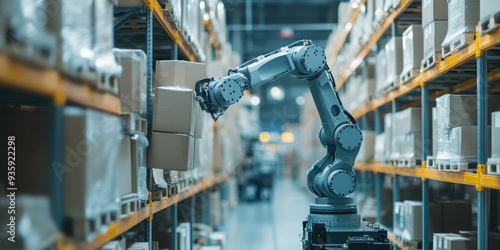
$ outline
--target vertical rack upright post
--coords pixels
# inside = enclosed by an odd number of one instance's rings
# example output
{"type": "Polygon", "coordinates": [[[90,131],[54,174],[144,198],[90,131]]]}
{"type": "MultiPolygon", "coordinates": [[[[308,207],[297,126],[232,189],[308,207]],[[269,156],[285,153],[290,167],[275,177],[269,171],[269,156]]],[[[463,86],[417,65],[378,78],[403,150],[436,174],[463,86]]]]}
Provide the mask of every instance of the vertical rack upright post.
{"type": "MultiPolygon", "coordinates": [[[[376,221],[380,223],[382,218],[381,214],[382,194],[382,174],[380,173],[374,173],[375,182],[374,180],[375,189],[376,207],[376,221]]],[[[382,126],[380,115],[381,115],[379,110],[377,108],[374,112],[375,118],[375,127],[376,133],[377,135],[381,133],[382,129],[381,130],[382,126]]]]}
{"type": "MultiPolygon", "coordinates": [[[[422,134],[422,162],[422,167],[425,171],[426,165],[426,160],[428,155],[429,149],[429,109],[429,94],[428,87],[423,81],[421,84],[421,112],[422,134]]],[[[429,190],[427,178],[421,177],[422,185],[422,250],[429,250],[429,223],[430,219],[429,212],[429,190]]]]}
{"type": "MultiPolygon", "coordinates": [[[[478,249],[488,249],[488,189],[480,186],[479,181],[485,172],[485,166],[488,154],[488,131],[487,133],[488,119],[487,115],[488,113],[487,106],[488,102],[487,89],[487,57],[477,48],[476,54],[477,66],[477,121],[478,129],[477,133],[478,143],[477,151],[478,159],[477,172],[478,184],[476,188],[478,196],[478,242],[478,249]]],[[[478,39],[475,40],[479,43],[478,39]]]]}
{"type": "Polygon", "coordinates": [[[59,170],[56,163],[63,162],[64,132],[63,105],[54,102],[50,109],[50,118],[49,116],[50,123],[48,132],[50,140],[49,150],[50,154],[47,171],[49,171],[49,187],[51,207],[51,214],[58,229],[62,232],[64,232],[63,224],[64,208],[63,210],[64,198],[63,191],[64,165],[59,170]]]}
{"type": "MultiPolygon", "coordinates": [[[[392,176],[393,180],[393,207],[395,206],[396,202],[399,202],[400,200],[400,196],[399,179],[398,175],[395,174],[392,176]]],[[[395,99],[392,103],[392,112],[393,114],[398,111],[398,105],[395,99]]],[[[396,226],[395,224],[397,215],[394,212],[393,215],[393,228],[397,227],[396,226]]],[[[394,119],[393,115],[392,117],[391,115],[392,119],[394,119]]]]}
{"type": "MultiPolygon", "coordinates": [[[[153,11],[148,4],[148,9],[146,12],[147,23],[146,32],[146,38],[147,42],[146,46],[147,62],[147,130],[148,138],[151,138],[152,120],[152,105],[153,77],[152,73],[153,57],[153,11]]],[[[150,249],[152,249],[152,220],[148,219],[146,222],[146,239],[149,244],[150,249]]],[[[152,169],[148,168],[147,171],[147,185],[149,190],[152,190],[153,183],[152,180],[152,169]]]]}

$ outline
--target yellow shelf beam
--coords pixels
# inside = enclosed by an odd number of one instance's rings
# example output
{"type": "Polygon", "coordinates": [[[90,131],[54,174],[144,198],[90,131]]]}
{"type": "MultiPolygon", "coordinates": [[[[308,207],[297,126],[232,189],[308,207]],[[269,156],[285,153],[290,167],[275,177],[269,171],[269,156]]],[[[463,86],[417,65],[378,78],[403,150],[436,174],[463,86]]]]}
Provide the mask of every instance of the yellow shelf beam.
{"type": "Polygon", "coordinates": [[[479,177],[476,173],[460,172],[443,172],[432,169],[424,169],[419,167],[415,168],[405,168],[382,165],[375,163],[356,163],[354,167],[355,170],[379,173],[390,174],[394,176],[406,176],[420,178],[425,178],[444,182],[476,186],[477,185],[487,188],[496,189],[500,189],[500,176],[488,175],[482,175],[479,177]]]}
{"type": "Polygon", "coordinates": [[[399,5],[394,11],[390,13],[382,23],[380,28],[374,33],[366,45],[362,46],[356,57],[348,63],[346,64],[346,68],[343,74],[336,79],[336,85],[340,88],[350,76],[357,67],[361,64],[364,59],[368,54],[373,46],[375,46],[379,40],[388,28],[393,24],[395,19],[401,15],[411,3],[413,0],[402,0],[399,5]]]}
{"type": "Polygon", "coordinates": [[[90,107],[116,115],[121,114],[121,104],[119,98],[115,96],[97,91],[85,84],[70,80],[57,71],[48,69],[44,69],[21,62],[4,55],[0,55],[0,87],[23,91],[48,97],[53,99],[54,104],[64,106],[68,101],[76,103],[86,107],[90,107]]]}
{"type": "Polygon", "coordinates": [[[122,234],[145,219],[149,218],[151,215],[154,220],[154,214],[168,207],[176,204],[181,201],[193,196],[198,193],[210,188],[229,179],[229,174],[223,174],[216,176],[212,176],[207,178],[196,185],[190,188],[185,192],[163,200],[149,203],[144,208],[125,217],[120,219],[116,222],[111,224],[108,228],[107,232],[97,235],[91,242],[80,242],[76,243],[65,241],[64,237],[60,237],[58,249],[64,250],[97,249],[118,236],[122,234]]]}
{"type": "Polygon", "coordinates": [[[204,20],[204,24],[209,34],[209,39],[210,43],[214,48],[217,56],[221,57],[221,45],[214,28],[213,25],[213,23],[211,19],[207,19],[209,20],[204,20]]]}
{"type": "Polygon", "coordinates": [[[180,31],[176,28],[174,24],[170,23],[167,18],[166,15],[157,0],[143,0],[149,10],[152,10],[153,14],[163,28],[170,37],[178,46],[178,47],[183,53],[190,61],[200,61],[199,55],[196,54],[194,49],[187,45],[188,44],[180,33],[180,31]]]}
{"type": "MultiPolygon", "coordinates": [[[[478,46],[481,51],[489,49],[500,44],[500,29],[499,29],[492,33],[479,38],[471,44],[465,48],[452,55],[440,62],[434,67],[425,72],[421,73],[410,82],[400,86],[399,88],[390,92],[385,95],[374,100],[368,103],[363,107],[357,109],[352,112],[354,118],[358,118],[398,98],[405,95],[410,92],[419,87],[421,83],[425,83],[432,84],[431,81],[466,62],[475,58],[478,46]]],[[[435,98],[448,93],[457,93],[475,87],[477,80],[475,77],[446,89],[435,92],[430,96],[435,98]]],[[[489,82],[500,79],[500,68],[488,72],[487,78],[489,82]]]]}
{"type": "Polygon", "coordinates": [[[349,20],[345,25],[339,37],[334,46],[327,56],[327,59],[328,65],[332,66],[335,62],[338,55],[338,54],[343,46],[347,37],[359,14],[364,6],[367,0],[363,0],[359,3],[357,7],[353,12],[349,20]]]}

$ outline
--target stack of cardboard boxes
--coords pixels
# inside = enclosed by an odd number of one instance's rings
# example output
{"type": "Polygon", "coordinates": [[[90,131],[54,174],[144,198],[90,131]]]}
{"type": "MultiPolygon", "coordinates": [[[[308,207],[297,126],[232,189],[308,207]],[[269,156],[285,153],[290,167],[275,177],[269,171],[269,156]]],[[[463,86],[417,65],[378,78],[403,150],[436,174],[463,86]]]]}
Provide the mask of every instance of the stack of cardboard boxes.
{"type": "Polygon", "coordinates": [[[422,3],[422,16],[423,38],[423,59],[421,63],[423,71],[429,69],[441,60],[441,44],[445,38],[448,27],[448,19],[447,0],[424,0],[422,3]]]}
{"type": "MultiPolygon", "coordinates": [[[[457,200],[447,200],[429,204],[429,235],[430,241],[436,243],[436,238],[433,239],[432,236],[442,232],[449,233],[457,233],[462,230],[468,230],[472,229],[472,212],[471,203],[457,200]],[[460,217],[460,221],[456,219],[460,217]]],[[[422,224],[423,220],[422,215],[422,202],[418,201],[405,200],[404,202],[396,202],[394,205],[394,216],[395,220],[394,225],[394,234],[406,242],[422,242],[422,224]]]]}
{"type": "Polygon", "coordinates": [[[180,192],[187,188],[189,184],[189,180],[195,168],[195,155],[196,145],[202,137],[204,120],[204,115],[195,98],[194,88],[197,81],[206,77],[206,68],[205,64],[182,61],[157,61],[154,87],[152,133],[149,151],[149,158],[148,167],[153,168],[166,170],[165,174],[170,185],[175,185],[177,190],[173,192],[180,192]]]}

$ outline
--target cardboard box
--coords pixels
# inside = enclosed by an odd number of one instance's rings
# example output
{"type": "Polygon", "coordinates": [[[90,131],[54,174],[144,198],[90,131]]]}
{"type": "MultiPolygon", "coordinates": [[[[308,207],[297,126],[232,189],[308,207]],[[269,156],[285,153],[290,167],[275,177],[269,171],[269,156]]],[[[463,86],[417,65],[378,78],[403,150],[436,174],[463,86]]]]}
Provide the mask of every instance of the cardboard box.
{"type": "Polygon", "coordinates": [[[447,0],[423,0],[422,3],[422,26],[426,26],[431,23],[435,21],[447,21],[448,19],[448,7],[447,0]]]}
{"type": "Polygon", "coordinates": [[[402,41],[402,37],[392,37],[385,46],[385,50],[387,57],[387,63],[386,84],[388,85],[393,84],[393,86],[399,86],[399,78],[403,68],[403,56],[402,41]]]}
{"type": "Polygon", "coordinates": [[[442,210],[443,224],[442,232],[458,233],[459,231],[470,230],[472,229],[472,207],[470,202],[459,200],[450,200],[448,201],[442,201],[438,202],[442,210]],[[457,218],[461,218],[458,221],[457,218]]]}
{"type": "Polygon", "coordinates": [[[163,60],[161,61],[157,61],[156,66],[155,78],[154,85],[155,87],[168,86],[179,86],[188,88],[195,91],[195,85],[197,81],[203,78],[207,78],[206,69],[206,65],[203,63],[190,62],[186,61],[174,60],[163,60]]]}
{"type": "Polygon", "coordinates": [[[119,95],[121,103],[121,110],[122,114],[131,113],[131,112],[138,113],[142,115],[146,115],[147,103],[147,61],[146,54],[141,50],[113,49],[114,54],[118,62],[123,67],[122,76],[118,79],[119,89],[119,95]]]}
{"type": "Polygon", "coordinates": [[[411,159],[422,159],[422,135],[419,131],[418,133],[409,133],[402,135],[401,144],[399,148],[397,149],[401,152],[400,156],[406,159],[410,158],[411,159]]]}
{"type": "Polygon", "coordinates": [[[377,94],[378,94],[384,91],[387,85],[386,81],[387,67],[387,54],[385,53],[385,49],[381,49],[378,53],[376,57],[376,66],[375,64],[376,76],[375,89],[377,94]]]}
{"type": "Polygon", "coordinates": [[[196,112],[196,118],[195,123],[194,134],[193,134],[195,138],[202,138],[203,134],[203,129],[205,122],[206,119],[205,118],[206,116],[210,116],[209,114],[202,110],[198,102],[195,100],[194,108],[196,112]]]}
{"type": "Polygon", "coordinates": [[[434,21],[424,26],[423,31],[423,46],[424,60],[433,55],[438,53],[438,58],[441,58],[441,53],[442,49],[441,45],[446,36],[448,27],[448,21],[434,21]]]}
{"type": "MultiPolygon", "coordinates": [[[[458,95],[446,94],[436,99],[437,105],[438,125],[446,128],[450,128],[464,126],[477,126],[477,99],[476,95],[458,95]]],[[[500,96],[492,95],[488,95],[488,110],[500,110],[500,96]]],[[[488,116],[490,122],[491,116],[488,116]]]]}
{"type": "Polygon", "coordinates": [[[443,250],[473,250],[477,249],[477,242],[476,240],[460,236],[449,235],[445,235],[444,237],[443,235],[443,250]]]}
{"type": "Polygon", "coordinates": [[[500,159],[500,111],[492,113],[492,118],[491,139],[491,143],[492,141],[491,148],[491,152],[492,158],[496,159],[500,159]]]}
{"type": "Polygon", "coordinates": [[[385,144],[385,132],[375,136],[375,153],[374,157],[377,162],[382,163],[385,161],[385,151],[386,153],[385,144]]]}
{"type": "Polygon", "coordinates": [[[433,241],[432,239],[433,245],[433,250],[443,250],[444,244],[443,246],[444,240],[444,238],[447,236],[460,236],[456,234],[444,233],[434,233],[433,236],[433,241]]]}
{"type": "Polygon", "coordinates": [[[438,152],[438,143],[439,137],[438,130],[438,126],[437,119],[438,121],[437,114],[437,109],[438,108],[434,107],[432,109],[432,156],[437,156],[438,152]]]}
{"type": "Polygon", "coordinates": [[[420,132],[422,131],[421,112],[421,108],[411,107],[404,110],[393,113],[393,124],[396,124],[393,127],[393,134],[403,134],[420,132]]]}
{"type": "Polygon", "coordinates": [[[392,123],[393,125],[392,113],[387,113],[384,118],[384,136],[385,134],[384,143],[385,143],[384,148],[384,156],[385,160],[389,160],[392,154],[392,140],[393,134],[392,123]]]}
{"type": "Polygon", "coordinates": [[[362,131],[363,135],[363,140],[357,157],[356,158],[356,162],[372,162],[374,157],[375,137],[375,132],[373,131],[368,131],[364,130],[362,131]]]}
{"type": "Polygon", "coordinates": [[[402,74],[408,73],[409,71],[416,70],[420,69],[421,62],[423,58],[423,31],[421,25],[413,24],[408,27],[403,34],[403,41],[402,39],[403,47],[403,67],[402,74]]]}
{"type": "Polygon", "coordinates": [[[167,170],[188,171],[186,170],[192,169],[193,165],[194,137],[184,134],[180,134],[157,132],[152,132],[151,141],[148,154],[149,160],[148,168],[155,168],[167,170]]]}
{"type": "Polygon", "coordinates": [[[149,245],[149,243],[147,242],[137,242],[133,243],[129,248],[126,249],[129,250],[150,250],[149,245]]]}
{"type": "MultiPolygon", "coordinates": [[[[405,209],[404,224],[405,226],[402,235],[402,239],[409,241],[422,241],[422,202],[418,201],[410,201],[406,200],[404,203],[405,209]]],[[[431,203],[429,205],[429,213],[430,217],[429,224],[429,236],[431,240],[433,233],[442,231],[442,219],[441,210],[438,205],[431,203]]]]}
{"type": "Polygon", "coordinates": [[[176,133],[194,135],[195,131],[196,119],[198,112],[199,106],[195,99],[195,95],[193,91],[185,88],[173,87],[157,87],[154,91],[155,95],[153,99],[153,126],[151,130],[161,132],[176,133]]]}
{"type": "MultiPolygon", "coordinates": [[[[452,128],[451,131],[450,143],[451,145],[451,156],[458,159],[471,160],[477,160],[477,150],[478,152],[477,145],[478,140],[477,137],[477,126],[465,126],[461,127],[452,128]]],[[[488,134],[491,134],[491,127],[488,126],[488,134]]],[[[489,151],[488,156],[491,155],[491,148],[489,151]]],[[[491,136],[487,138],[491,141],[491,136]]]]}
{"type": "Polygon", "coordinates": [[[403,202],[395,202],[394,205],[394,209],[393,213],[394,219],[394,223],[393,228],[394,228],[393,232],[396,236],[400,237],[404,228],[404,206],[403,202]]]}
{"type": "MultiPolygon", "coordinates": [[[[122,136],[121,131],[120,118],[90,109],[84,109],[76,107],[65,107],[64,112],[64,121],[66,129],[64,135],[65,154],[63,164],[56,163],[58,169],[62,169],[62,174],[64,189],[64,218],[79,219],[100,219],[102,215],[118,210],[117,176],[117,160],[122,136]]],[[[88,236],[75,232],[75,237],[80,238],[88,236]]]]}

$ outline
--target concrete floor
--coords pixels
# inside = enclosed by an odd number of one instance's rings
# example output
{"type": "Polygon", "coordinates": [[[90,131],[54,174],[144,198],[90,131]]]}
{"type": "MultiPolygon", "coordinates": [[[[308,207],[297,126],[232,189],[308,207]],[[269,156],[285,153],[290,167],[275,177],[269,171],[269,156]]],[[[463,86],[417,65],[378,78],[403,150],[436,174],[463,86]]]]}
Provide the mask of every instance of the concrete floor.
{"type": "Polygon", "coordinates": [[[252,202],[240,202],[237,207],[229,212],[229,216],[225,218],[224,230],[226,234],[227,249],[231,250],[235,249],[242,250],[268,249],[281,250],[301,249],[302,245],[300,236],[302,232],[302,221],[306,219],[309,211],[309,204],[314,201],[313,197],[290,180],[276,180],[274,188],[272,201],[268,202],[264,201],[252,202]]]}

